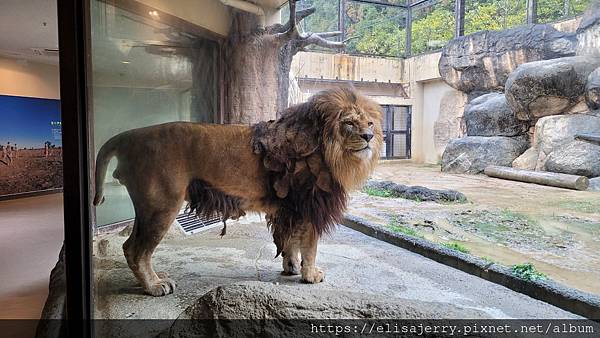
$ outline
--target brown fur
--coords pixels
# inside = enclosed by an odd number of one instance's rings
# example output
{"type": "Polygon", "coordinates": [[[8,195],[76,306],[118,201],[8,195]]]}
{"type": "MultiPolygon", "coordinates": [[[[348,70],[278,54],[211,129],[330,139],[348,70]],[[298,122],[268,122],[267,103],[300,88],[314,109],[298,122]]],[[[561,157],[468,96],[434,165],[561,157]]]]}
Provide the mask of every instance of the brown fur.
{"type": "Polygon", "coordinates": [[[115,155],[119,161],[113,176],[126,186],[134,205],[136,216],[132,234],[123,247],[129,265],[147,293],[157,296],[171,293],[176,285],[163,273],[154,273],[151,262],[152,253],[175,218],[184,200],[188,200],[190,210],[204,216],[222,215],[223,220],[240,218],[248,211],[265,212],[278,251],[284,258],[284,272],[293,274],[300,273],[305,281],[314,283],[323,280],[323,272],[315,266],[317,240],[324,233],[330,232],[341,219],[346,205],[347,193],[362,183],[372,171],[378,159],[382,141],[380,106],[350,89],[336,89],[319,93],[307,102],[287,109],[278,120],[260,123],[253,126],[211,125],[177,122],[133,130],[115,136],[100,149],[96,164],[96,187],[95,206],[103,201],[102,187],[109,160],[115,155]]]}

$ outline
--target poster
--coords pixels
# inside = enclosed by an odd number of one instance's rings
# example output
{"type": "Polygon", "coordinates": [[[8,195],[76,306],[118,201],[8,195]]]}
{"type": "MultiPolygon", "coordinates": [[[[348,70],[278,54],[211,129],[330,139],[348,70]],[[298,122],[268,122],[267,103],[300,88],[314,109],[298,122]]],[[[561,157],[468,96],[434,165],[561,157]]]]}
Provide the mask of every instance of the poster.
{"type": "Polygon", "coordinates": [[[62,174],[62,145],[60,104],[59,100],[0,95],[0,196],[62,188],[63,183],[62,174]]]}

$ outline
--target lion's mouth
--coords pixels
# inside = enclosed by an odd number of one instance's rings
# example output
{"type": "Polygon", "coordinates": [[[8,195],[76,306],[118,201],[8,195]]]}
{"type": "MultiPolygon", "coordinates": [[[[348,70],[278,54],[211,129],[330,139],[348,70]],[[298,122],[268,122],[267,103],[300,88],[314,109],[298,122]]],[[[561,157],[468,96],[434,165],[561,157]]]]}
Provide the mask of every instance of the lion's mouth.
{"type": "Polygon", "coordinates": [[[356,150],[353,151],[355,152],[360,152],[371,148],[369,147],[371,146],[367,145],[366,146],[360,149],[356,150]]]}

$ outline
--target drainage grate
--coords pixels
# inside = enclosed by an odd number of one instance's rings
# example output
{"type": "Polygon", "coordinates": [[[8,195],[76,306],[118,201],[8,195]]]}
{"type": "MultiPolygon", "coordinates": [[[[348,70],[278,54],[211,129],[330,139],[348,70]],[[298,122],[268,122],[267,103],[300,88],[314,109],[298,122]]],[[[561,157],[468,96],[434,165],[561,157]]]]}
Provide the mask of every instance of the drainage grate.
{"type": "Polygon", "coordinates": [[[195,213],[189,213],[184,211],[178,215],[176,219],[178,223],[185,233],[189,235],[210,229],[215,227],[222,223],[220,214],[210,218],[202,218],[198,217],[195,213]]]}

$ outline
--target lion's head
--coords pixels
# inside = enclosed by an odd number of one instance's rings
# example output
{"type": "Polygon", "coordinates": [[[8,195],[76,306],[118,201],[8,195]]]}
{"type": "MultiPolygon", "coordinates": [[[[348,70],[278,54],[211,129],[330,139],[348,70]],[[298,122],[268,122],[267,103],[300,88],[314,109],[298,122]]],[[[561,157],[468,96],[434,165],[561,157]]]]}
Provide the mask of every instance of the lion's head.
{"type": "Polygon", "coordinates": [[[333,176],[347,191],[355,188],[368,178],[379,158],[383,143],[382,122],[382,116],[381,107],[372,100],[349,88],[339,88],[321,92],[312,97],[309,103],[313,108],[320,113],[323,124],[323,142],[324,156],[333,176]]]}
{"type": "Polygon", "coordinates": [[[332,231],[337,223],[342,220],[349,191],[355,188],[368,178],[378,160],[383,141],[382,128],[382,116],[379,105],[350,88],[339,88],[321,92],[315,95],[307,102],[290,107],[277,120],[260,123],[254,126],[253,148],[255,153],[262,157],[262,162],[268,174],[269,202],[277,206],[277,211],[267,215],[267,220],[272,229],[274,238],[279,254],[283,248],[285,241],[289,239],[297,224],[310,223],[318,235],[332,231]]]}

